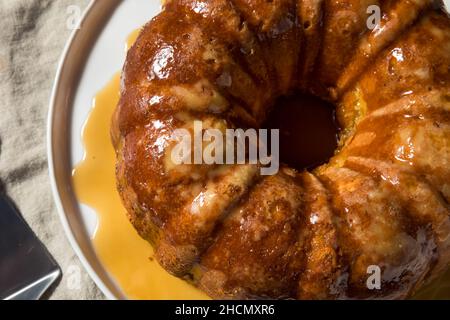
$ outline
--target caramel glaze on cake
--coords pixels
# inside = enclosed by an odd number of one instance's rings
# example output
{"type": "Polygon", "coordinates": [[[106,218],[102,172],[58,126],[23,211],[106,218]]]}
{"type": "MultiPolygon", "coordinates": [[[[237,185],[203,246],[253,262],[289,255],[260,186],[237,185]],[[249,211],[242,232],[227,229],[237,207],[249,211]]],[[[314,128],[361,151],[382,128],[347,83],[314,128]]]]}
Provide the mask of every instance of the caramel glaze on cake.
{"type": "Polygon", "coordinates": [[[131,221],[141,236],[153,244],[159,263],[169,272],[179,277],[192,278],[192,282],[214,298],[296,298],[300,299],[405,298],[446,269],[450,260],[450,20],[439,3],[423,0],[382,1],[370,0],[167,0],[162,12],[144,27],[136,43],[130,50],[123,70],[120,101],[113,120],[112,135],[117,154],[117,176],[118,188],[131,221]],[[173,131],[178,128],[192,128],[194,120],[203,120],[203,128],[239,128],[260,127],[270,114],[276,98],[298,90],[312,94],[334,103],[342,131],[338,150],[328,163],[309,172],[283,166],[275,176],[261,176],[256,165],[173,165],[169,152],[174,144],[173,131]],[[381,267],[381,290],[369,290],[366,284],[370,265],[381,267]],[[366,26],[369,5],[379,5],[382,13],[381,22],[372,31],[366,26]]]}

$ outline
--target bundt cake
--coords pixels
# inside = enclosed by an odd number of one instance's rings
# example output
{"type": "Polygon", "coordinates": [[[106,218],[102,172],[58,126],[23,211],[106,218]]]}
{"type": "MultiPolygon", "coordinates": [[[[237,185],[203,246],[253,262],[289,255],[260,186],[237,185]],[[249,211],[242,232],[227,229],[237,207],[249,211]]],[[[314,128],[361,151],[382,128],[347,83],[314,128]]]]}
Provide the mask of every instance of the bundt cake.
{"type": "Polygon", "coordinates": [[[111,133],[117,156],[117,187],[132,223],[140,235],[154,246],[156,259],[171,274],[187,279],[214,298],[328,299],[407,298],[448,267],[450,257],[450,20],[439,1],[416,0],[168,0],[158,15],[143,28],[134,46],[129,50],[122,76],[120,101],[113,119],[111,133]],[[193,121],[200,120],[205,128],[260,128],[276,107],[276,98],[298,91],[311,94],[334,104],[341,129],[338,149],[327,163],[311,170],[297,170],[282,164],[277,174],[264,176],[255,164],[219,165],[175,165],[169,155],[177,128],[192,128],[193,121]],[[367,285],[370,266],[379,266],[380,285],[374,288],[367,285]],[[369,5],[381,9],[381,18],[372,29],[368,27],[369,5]]]}

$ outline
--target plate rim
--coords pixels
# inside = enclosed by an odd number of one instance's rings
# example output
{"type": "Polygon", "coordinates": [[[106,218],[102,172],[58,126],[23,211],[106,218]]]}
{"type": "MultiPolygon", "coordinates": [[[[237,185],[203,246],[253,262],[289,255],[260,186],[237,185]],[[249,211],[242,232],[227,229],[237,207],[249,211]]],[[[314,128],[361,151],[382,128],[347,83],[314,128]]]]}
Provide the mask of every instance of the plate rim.
{"type": "MultiPolygon", "coordinates": [[[[47,157],[50,182],[53,197],[57,212],[66,237],[85,270],[100,290],[109,300],[126,299],[125,295],[121,292],[117,285],[104,268],[102,276],[96,268],[103,267],[99,258],[91,248],[95,256],[97,267],[90,261],[86,257],[86,252],[81,248],[74,230],[68,217],[61,195],[61,190],[65,187],[69,186],[70,192],[74,194],[70,173],[70,180],[69,184],[61,185],[61,179],[67,182],[69,172],[65,172],[65,176],[57,178],[58,170],[56,167],[59,161],[55,155],[56,144],[55,139],[55,119],[58,106],[67,108],[64,111],[73,112],[74,96],[73,92],[65,92],[66,94],[61,93],[60,88],[63,81],[71,78],[76,85],[71,91],[75,91],[79,84],[80,80],[80,74],[77,75],[74,70],[64,73],[68,63],[68,58],[76,48],[76,44],[80,42],[81,33],[82,28],[80,27],[72,31],[65,45],[58,63],[56,74],[50,97],[47,121],[47,157]],[[65,106],[58,105],[58,102],[61,98],[61,96],[65,96],[65,106]]],[[[85,9],[80,19],[79,27],[93,19],[94,13],[98,14],[103,8],[106,2],[111,9],[110,14],[103,13],[104,19],[108,20],[121,0],[117,0],[104,2],[91,0],[85,9]]],[[[68,130],[66,136],[67,144],[70,144],[70,130],[68,130]]],[[[97,34],[90,36],[92,43],[98,37],[98,31],[97,34]]],[[[86,52],[80,60],[84,60],[82,64],[86,64],[86,52]]],[[[63,152],[70,159],[68,149],[63,152]]],[[[89,43],[89,52],[92,50],[93,44],[89,43]]]]}

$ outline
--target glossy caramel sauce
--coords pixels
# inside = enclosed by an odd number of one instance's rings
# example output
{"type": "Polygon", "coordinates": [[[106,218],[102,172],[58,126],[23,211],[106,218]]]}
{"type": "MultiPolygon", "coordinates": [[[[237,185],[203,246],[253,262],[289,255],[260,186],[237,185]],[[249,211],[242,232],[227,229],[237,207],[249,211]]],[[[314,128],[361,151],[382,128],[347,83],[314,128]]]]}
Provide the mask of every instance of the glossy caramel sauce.
{"type": "MultiPolygon", "coordinates": [[[[116,189],[115,174],[115,155],[110,138],[110,128],[111,118],[119,98],[120,74],[116,74],[108,84],[94,97],[92,109],[83,129],[82,138],[85,149],[83,160],[73,169],[73,181],[78,200],[97,211],[98,223],[93,239],[95,249],[102,263],[127,297],[131,299],[208,299],[206,295],[186,282],[170,275],[153,259],[153,248],[139,236],[129,221],[116,189]]],[[[312,168],[325,162],[332,156],[337,144],[338,127],[332,106],[316,98],[305,95],[296,95],[282,98],[277,102],[276,109],[271,115],[271,119],[264,127],[269,128],[280,128],[280,160],[298,169],[312,168]]],[[[413,296],[418,299],[450,299],[450,272],[448,272],[413,296]]],[[[139,31],[135,31],[130,37],[126,47],[128,49],[137,37],[139,31]]]]}
{"type": "MultiPolygon", "coordinates": [[[[83,129],[82,138],[85,149],[84,159],[73,170],[73,181],[78,200],[94,209],[98,217],[98,224],[93,239],[95,250],[102,263],[127,297],[131,299],[207,299],[208,297],[188,283],[169,274],[152,258],[153,252],[152,247],[139,236],[129,221],[116,189],[115,176],[115,154],[110,137],[110,126],[112,115],[119,98],[120,75],[116,74],[108,84],[95,96],[90,114],[83,129]]],[[[135,41],[137,30],[130,38],[128,46],[135,41]]]]}
{"type": "Polygon", "coordinates": [[[335,110],[333,105],[309,94],[299,93],[278,99],[270,116],[268,122],[263,126],[270,129],[280,129],[280,161],[300,171],[304,169],[311,169],[327,162],[333,155],[337,147],[338,140],[339,128],[335,116],[335,110]]]}

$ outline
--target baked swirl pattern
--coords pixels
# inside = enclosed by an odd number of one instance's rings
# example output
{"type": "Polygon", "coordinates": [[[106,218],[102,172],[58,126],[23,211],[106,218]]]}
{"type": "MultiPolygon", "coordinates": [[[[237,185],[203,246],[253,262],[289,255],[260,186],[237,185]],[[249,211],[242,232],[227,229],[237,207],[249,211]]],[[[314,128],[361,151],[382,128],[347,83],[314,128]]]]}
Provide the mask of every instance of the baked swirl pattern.
{"type": "Polygon", "coordinates": [[[193,283],[214,298],[295,298],[300,299],[405,298],[446,269],[450,260],[450,22],[440,3],[424,0],[167,0],[162,12],[144,27],[134,46],[130,50],[123,70],[120,101],[112,123],[112,137],[117,155],[117,185],[131,221],[140,235],[154,245],[156,258],[165,269],[176,276],[193,279],[193,283]],[[330,162],[310,172],[299,172],[284,165],[274,176],[261,176],[257,165],[174,165],[169,158],[176,128],[192,129],[194,120],[202,120],[204,128],[257,128],[269,117],[276,98],[297,90],[307,92],[334,103],[342,131],[338,150],[330,162]],[[366,284],[370,264],[381,267],[381,290],[369,290],[366,284]],[[380,6],[382,14],[381,22],[372,30],[366,26],[369,5],[380,6]]]}

